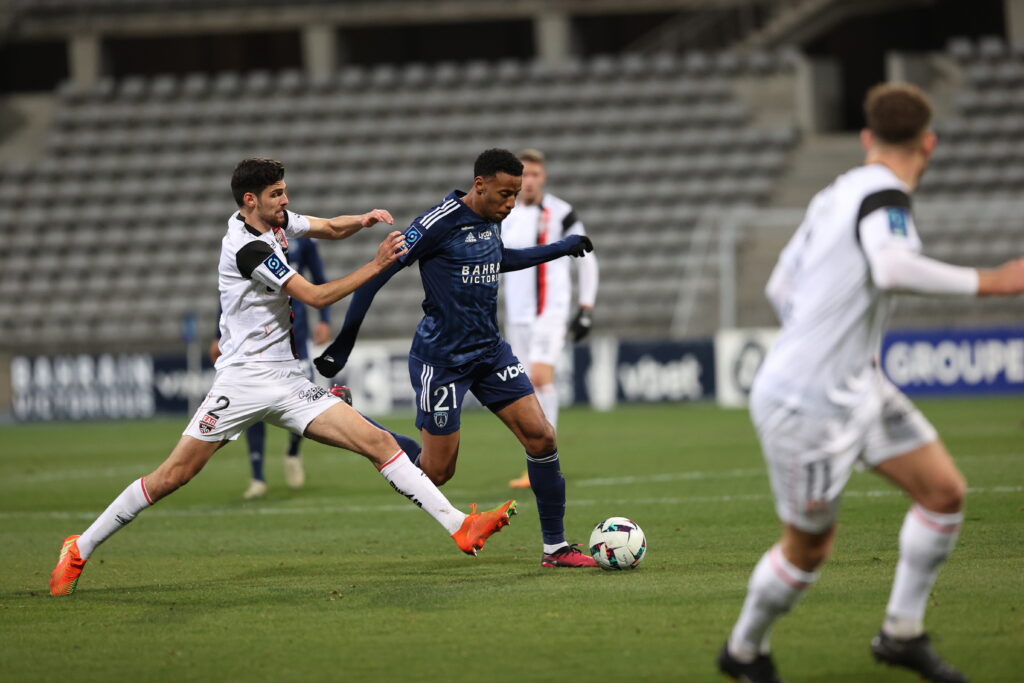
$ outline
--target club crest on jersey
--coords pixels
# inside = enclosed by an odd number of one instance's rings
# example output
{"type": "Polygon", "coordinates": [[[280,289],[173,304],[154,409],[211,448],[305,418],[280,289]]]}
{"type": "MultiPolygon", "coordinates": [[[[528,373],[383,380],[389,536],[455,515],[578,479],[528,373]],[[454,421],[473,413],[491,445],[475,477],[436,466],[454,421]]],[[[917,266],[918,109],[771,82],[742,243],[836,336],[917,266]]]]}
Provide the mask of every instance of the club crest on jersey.
{"type": "Polygon", "coordinates": [[[278,243],[282,248],[282,249],[286,254],[288,250],[288,241],[284,231],[282,228],[274,227],[273,232],[274,236],[278,243]]]}
{"type": "Polygon", "coordinates": [[[209,414],[205,414],[200,420],[198,425],[199,431],[203,434],[208,434],[212,432],[219,419],[209,414]]]}
{"type": "Polygon", "coordinates": [[[434,413],[434,419],[435,425],[439,428],[443,428],[447,425],[448,421],[448,411],[438,411],[434,413]]]}
{"type": "Polygon", "coordinates": [[[891,233],[900,237],[906,237],[908,233],[907,230],[907,213],[905,209],[901,208],[892,207],[887,209],[889,225],[891,233]]]}
{"type": "Polygon", "coordinates": [[[265,259],[263,263],[267,268],[275,277],[280,278],[284,277],[288,272],[288,266],[276,254],[272,254],[265,259]]]}

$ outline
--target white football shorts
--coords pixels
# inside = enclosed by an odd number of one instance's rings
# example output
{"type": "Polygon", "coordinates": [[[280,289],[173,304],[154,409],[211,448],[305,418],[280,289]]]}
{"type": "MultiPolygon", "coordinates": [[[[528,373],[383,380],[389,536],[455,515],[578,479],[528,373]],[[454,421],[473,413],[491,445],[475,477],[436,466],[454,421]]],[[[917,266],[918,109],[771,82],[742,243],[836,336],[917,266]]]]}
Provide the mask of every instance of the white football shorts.
{"type": "Polygon", "coordinates": [[[562,321],[555,321],[545,318],[539,318],[532,323],[519,323],[506,325],[506,339],[509,343],[516,358],[525,364],[541,363],[553,366],[558,365],[565,344],[567,325],[562,321]]]}
{"type": "Polygon", "coordinates": [[[182,434],[204,441],[234,440],[249,426],[257,422],[265,421],[301,435],[312,420],[341,400],[309,380],[298,361],[277,361],[273,362],[254,362],[227,366],[217,371],[213,386],[182,434]]]}
{"type": "Polygon", "coordinates": [[[883,381],[873,409],[843,416],[827,417],[806,414],[785,405],[774,397],[751,395],[751,416],[759,437],[768,468],[778,516],[784,522],[810,533],[822,533],[836,522],[842,493],[855,466],[872,468],[891,458],[908,453],[936,440],[937,431],[907,397],[888,381],[883,381]]]}

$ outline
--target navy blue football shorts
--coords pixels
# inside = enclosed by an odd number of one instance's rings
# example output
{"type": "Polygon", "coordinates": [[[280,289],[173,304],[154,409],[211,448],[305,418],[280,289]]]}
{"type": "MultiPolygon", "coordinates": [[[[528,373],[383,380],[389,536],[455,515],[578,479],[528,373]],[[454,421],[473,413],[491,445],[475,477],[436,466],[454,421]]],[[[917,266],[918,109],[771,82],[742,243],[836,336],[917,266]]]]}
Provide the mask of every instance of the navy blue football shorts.
{"type": "Polygon", "coordinates": [[[410,376],[417,401],[416,427],[435,435],[451,434],[460,429],[460,418],[463,400],[468,389],[486,407],[496,412],[522,397],[532,394],[534,390],[524,367],[512,352],[508,342],[503,341],[471,362],[455,367],[440,367],[426,364],[410,356],[409,361],[410,376]]]}

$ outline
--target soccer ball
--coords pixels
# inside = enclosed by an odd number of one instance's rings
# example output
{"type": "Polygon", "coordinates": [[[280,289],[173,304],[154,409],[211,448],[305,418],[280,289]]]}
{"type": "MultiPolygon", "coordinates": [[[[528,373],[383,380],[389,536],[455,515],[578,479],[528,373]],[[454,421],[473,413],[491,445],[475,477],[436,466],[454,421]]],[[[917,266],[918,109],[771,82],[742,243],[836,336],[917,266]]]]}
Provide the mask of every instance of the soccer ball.
{"type": "Polygon", "coordinates": [[[589,545],[591,555],[603,569],[614,570],[634,569],[641,561],[646,554],[646,538],[641,528],[632,520],[622,517],[611,517],[597,525],[590,536],[589,545]]]}

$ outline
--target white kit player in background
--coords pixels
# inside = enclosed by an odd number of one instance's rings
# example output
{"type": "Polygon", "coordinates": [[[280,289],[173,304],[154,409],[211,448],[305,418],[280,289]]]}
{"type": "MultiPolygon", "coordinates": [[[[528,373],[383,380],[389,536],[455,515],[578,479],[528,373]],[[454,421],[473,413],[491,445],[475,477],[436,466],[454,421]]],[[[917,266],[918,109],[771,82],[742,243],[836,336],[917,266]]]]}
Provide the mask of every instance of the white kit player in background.
{"type": "Polygon", "coordinates": [[[152,504],[189,482],[218,450],[255,422],[265,421],[326,444],[366,456],[393,488],[440,522],[464,552],[475,555],[486,539],[507,523],[511,501],[491,511],[467,515],[456,509],[408,457],[389,433],[374,426],[343,401],[307,379],[292,348],[290,296],[319,309],[335,303],[390,266],[405,247],[405,237],[394,230],[380,243],[374,259],[347,276],[315,286],[291,268],[284,253],[289,238],[343,239],[379,222],[394,223],[389,212],[377,209],[361,215],[322,219],[289,212],[283,165],[272,159],[245,159],[236,166],[230,185],[239,210],[229,218],[219,261],[221,351],[212,388],[168,458],[150,474],[131,483],[83,534],[66,537],[49,583],[53,596],[73,594],[83,567],[95,548],[152,504]]]}
{"type": "Polygon", "coordinates": [[[783,323],[780,334],[754,381],[749,409],[760,440],[783,530],[781,540],[764,554],[752,574],[740,616],[718,658],[719,669],[731,677],[756,683],[779,681],[770,654],[769,634],[774,623],[793,607],[818,576],[817,570],[831,552],[841,495],[855,465],[863,464],[901,488],[913,500],[899,535],[899,559],[884,622],[869,648],[877,661],[914,670],[927,680],[956,683],[968,680],[933,650],[923,626],[925,607],[940,568],[953,549],[962,520],[966,483],[931,424],[880,371],[877,356],[896,293],[969,296],[1008,295],[1024,292],[1024,260],[1011,261],[992,271],[950,265],[923,256],[910,199],[937,143],[929,128],[931,109],[925,94],[912,85],[892,84],[874,87],[866,97],[865,164],[840,176],[811,201],[805,219],[781,254],[765,291],[783,323]]]}
{"type": "MultiPolygon", "coordinates": [[[[572,287],[569,258],[560,258],[532,268],[502,274],[502,288],[505,299],[505,335],[515,356],[526,366],[540,404],[547,420],[557,430],[559,399],[555,383],[556,367],[563,350],[572,311],[572,287]]],[[[522,189],[515,207],[502,223],[502,241],[508,248],[525,248],[556,242],[572,234],[586,235],[584,226],[569,203],[545,191],[546,175],[544,154],[540,150],[526,149],[516,155],[524,165],[522,189]]],[[[570,330],[574,343],[583,340],[591,331],[598,286],[598,263],[594,252],[574,260],[578,267],[578,306],[570,330]]],[[[512,488],[529,488],[529,476],[525,473],[508,483],[512,488]]]]}

